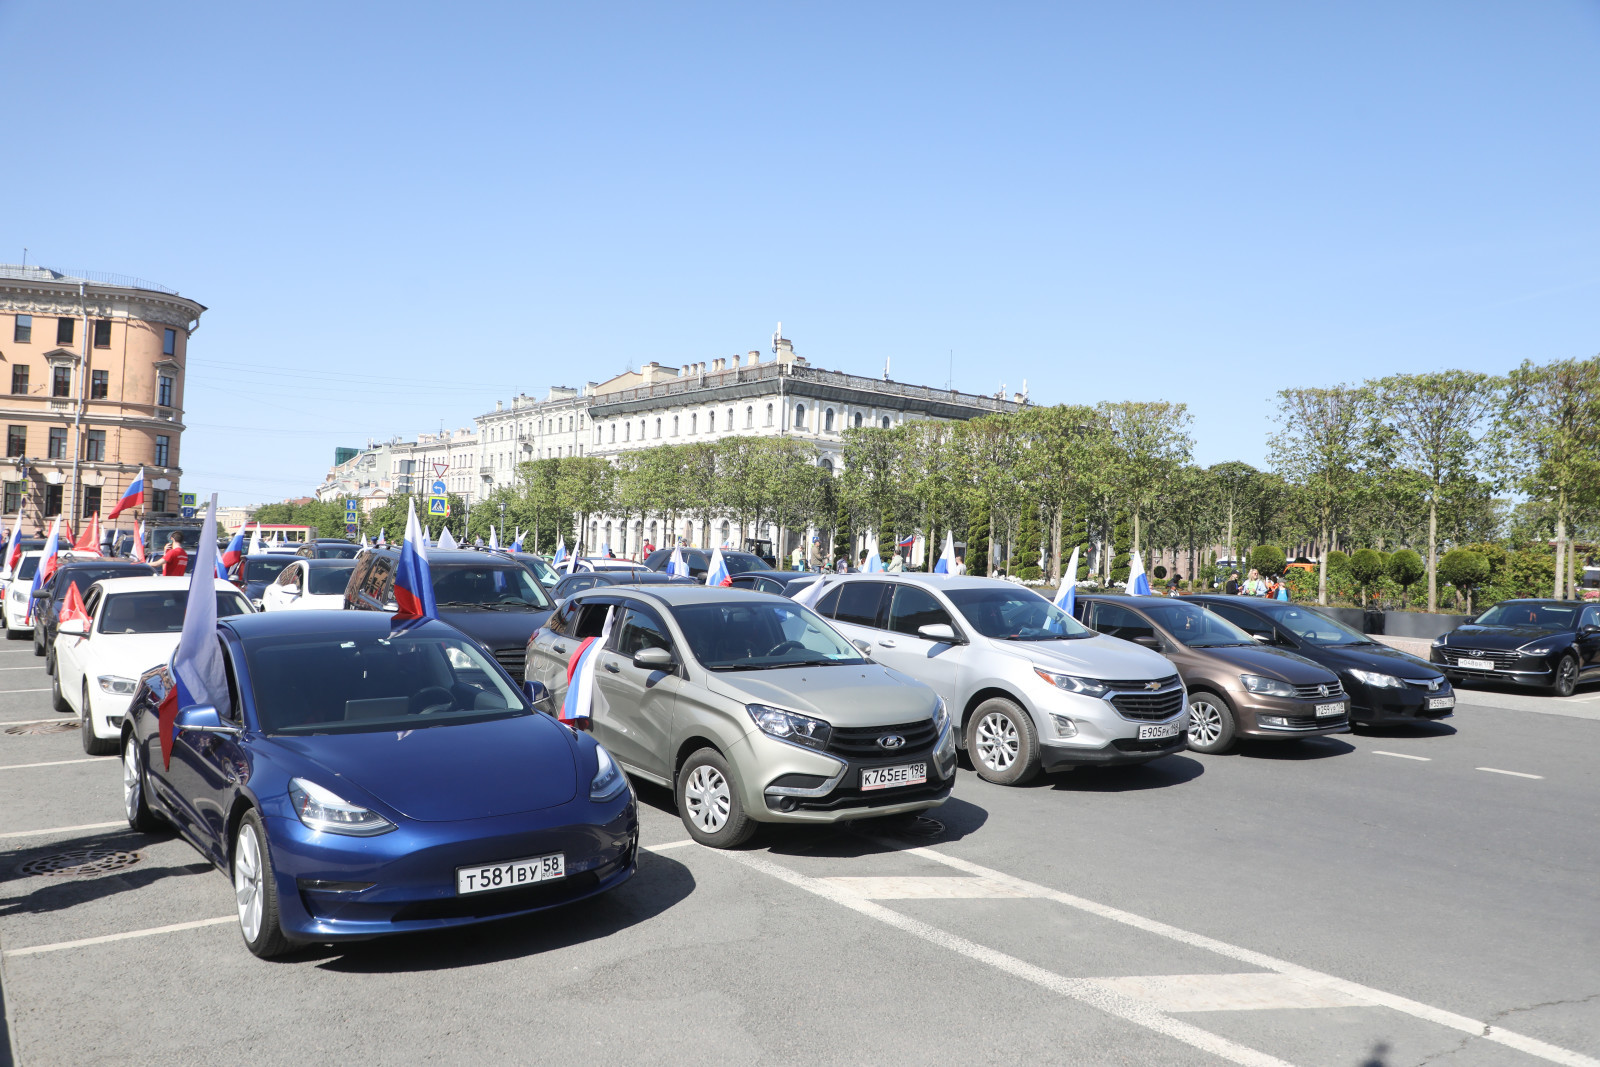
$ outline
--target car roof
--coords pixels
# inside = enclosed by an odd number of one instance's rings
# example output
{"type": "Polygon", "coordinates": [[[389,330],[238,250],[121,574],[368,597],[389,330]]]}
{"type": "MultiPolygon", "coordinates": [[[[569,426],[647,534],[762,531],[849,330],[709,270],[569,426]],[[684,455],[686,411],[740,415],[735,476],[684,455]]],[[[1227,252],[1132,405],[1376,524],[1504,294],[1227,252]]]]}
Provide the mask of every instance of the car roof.
{"type": "Polygon", "coordinates": [[[321,558],[297,557],[298,561],[306,564],[309,569],[327,569],[338,567],[353,568],[357,561],[353,558],[321,558]]]}
{"type": "Polygon", "coordinates": [[[121,568],[144,567],[152,567],[151,563],[122,558],[74,558],[63,562],[57,571],[64,571],[77,567],[100,567],[111,566],[121,568]]]}
{"type": "MultiPolygon", "coordinates": [[[[189,576],[156,576],[104,579],[96,584],[102,587],[106,594],[134,592],[165,591],[176,589],[189,589],[191,580],[189,576]]],[[[218,591],[225,590],[237,591],[237,587],[232,583],[222,579],[213,578],[214,586],[218,591]]]]}
{"type": "MultiPolygon", "coordinates": [[[[442,549],[436,546],[428,546],[427,555],[430,565],[457,565],[480,564],[491,561],[500,562],[516,562],[499,553],[481,551],[471,548],[442,549]]],[[[368,554],[394,559],[398,559],[400,548],[387,545],[381,548],[369,548],[368,554]]]]}
{"type": "Polygon", "coordinates": [[[831,575],[834,581],[883,580],[912,582],[946,590],[967,589],[987,589],[1001,587],[1015,590],[1036,591],[1009,581],[978,576],[962,575],[934,574],[923,572],[869,572],[855,571],[840,575],[835,572],[822,571],[824,577],[831,575]]]}
{"type": "Polygon", "coordinates": [[[640,567],[625,571],[618,569],[607,569],[590,572],[578,572],[579,577],[599,578],[609,585],[634,584],[664,584],[672,581],[681,584],[689,580],[640,567]]]}
{"type": "MultiPolygon", "coordinates": [[[[391,613],[376,611],[350,611],[335,609],[311,609],[299,611],[277,611],[224,617],[218,624],[227,627],[243,638],[288,636],[327,637],[378,635],[386,636],[395,631],[391,613]]],[[[462,632],[449,624],[436,620],[423,620],[406,625],[406,633],[462,639],[462,632]]]]}

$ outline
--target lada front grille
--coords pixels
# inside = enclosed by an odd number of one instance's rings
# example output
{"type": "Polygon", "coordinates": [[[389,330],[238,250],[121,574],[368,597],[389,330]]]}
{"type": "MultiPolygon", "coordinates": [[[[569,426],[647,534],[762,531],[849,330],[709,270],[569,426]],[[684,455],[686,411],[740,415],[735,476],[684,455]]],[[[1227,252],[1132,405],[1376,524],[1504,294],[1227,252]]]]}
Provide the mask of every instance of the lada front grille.
{"type": "Polygon", "coordinates": [[[885,759],[928,749],[937,738],[932,719],[904,724],[872,727],[834,727],[827,748],[829,753],[843,757],[858,759],[885,759]],[[903,743],[888,748],[879,743],[882,738],[899,737],[903,743]]]}

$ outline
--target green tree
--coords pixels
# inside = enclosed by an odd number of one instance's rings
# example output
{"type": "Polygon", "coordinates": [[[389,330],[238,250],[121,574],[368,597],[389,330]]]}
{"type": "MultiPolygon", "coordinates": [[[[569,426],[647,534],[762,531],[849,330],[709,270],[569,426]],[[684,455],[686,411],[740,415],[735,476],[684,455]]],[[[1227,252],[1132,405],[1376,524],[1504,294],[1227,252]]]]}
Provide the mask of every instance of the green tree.
{"type": "Polygon", "coordinates": [[[1426,576],[1426,566],[1420,555],[1412,549],[1402,548],[1392,553],[1387,562],[1387,575],[1402,589],[1402,611],[1407,607],[1409,588],[1426,576]]]}
{"type": "Polygon", "coordinates": [[[1385,560],[1380,553],[1370,548],[1362,548],[1353,553],[1350,558],[1350,573],[1361,592],[1362,604],[1366,604],[1368,589],[1381,582],[1386,573],[1385,560]]]}
{"type": "Polygon", "coordinates": [[[1354,473],[1361,459],[1370,410],[1370,392],[1342,385],[1329,388],[1293,388],[1279,391],[1275,419],[1281,429],[1269,439],[1280,471],[1300,485],[1312,514],[1322,560],[1318,577],[1318,604],[1327,604],[1328,557],[1335,532],[1335,521],[1353,491],[1354,473]]]}
{"type": "Polygon", "coordinates": [[[1101,403],[1096,409],[1106,426],[1115,447],[1110,469],[1120,491],[1119,496],[1131,510],[1132,528],[1132,552],[1142,552],[1142,520],[1150,514],[1155,498],[1166,481],[1179,466],[1189,460],[1194,443],[1188,431],[1191,420],[1185,405],[1179,402],[1128,402],[1101,403]]]}
{"type": "Polygon", "coordinates": [[[1489,576],[1489,564],[1481,553],[1467,548],[1458,548],[1447,552],[1439,564],[1438,575],[1465,595],[1467,614],[1472,612],[1472,590],[1489,576]]]}
{"type": "Polygon", "coordinates": [[[1275,577],[1283,574],[1287,561],[1286,552],[1276,545],[1261,545],[1251,550],[1248,561],[1249,567],[1255,569],[1264,577],[1275,577]]]}

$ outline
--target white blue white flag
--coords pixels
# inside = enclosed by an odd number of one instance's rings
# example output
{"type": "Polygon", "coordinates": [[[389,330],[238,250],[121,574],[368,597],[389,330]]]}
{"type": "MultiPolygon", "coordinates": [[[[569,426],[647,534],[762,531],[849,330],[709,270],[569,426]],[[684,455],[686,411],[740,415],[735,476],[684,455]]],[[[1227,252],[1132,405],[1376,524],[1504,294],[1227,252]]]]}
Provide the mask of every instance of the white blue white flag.
{"type": "Polygon", "coordinates": [[[1060,583],[1054,603],[1069,616],[1074,614],[1076,578],[1079,556],[1079,546],[1074,546],[1067,567],[1063,570],[1060,583]]]}
{"type": "Polygon", "coordinates": [[[866,560],[862,570],[871,573],[881,572],[885,570],[880,554],[878,542],[874,533],[869,530],[866,536],[866,560]]]}
{"type": "Polygon", "coordinates": [[[1129,595],[1137,595],[1148,596],[1153,594],[1142,563],[1141,555],[1134,551],[1131,555],[1130,570],[1126,590],[1129,595]]]}
{"type": "Polygon", "coordinates": [[[952,530],[947,530],[943,550],[934,567],[934,573],[947,574],[954,573],[956,561],[955,550],[952,530]]]}

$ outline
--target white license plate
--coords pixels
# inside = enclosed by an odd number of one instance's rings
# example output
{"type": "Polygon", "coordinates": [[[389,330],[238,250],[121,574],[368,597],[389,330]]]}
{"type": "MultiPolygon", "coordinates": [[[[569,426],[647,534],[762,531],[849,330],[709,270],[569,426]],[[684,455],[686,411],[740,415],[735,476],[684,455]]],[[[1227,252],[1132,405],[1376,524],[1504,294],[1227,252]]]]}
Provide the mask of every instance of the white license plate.
{"type": "Polygon", "coordinates": [[[927,779],[925,763],[910,764],[886,767],[863,769],[861,773],[861,789],[865,791],[925,783],[927,779]]]}
{"type": "Polygon", "coordinates": [[[564,852],[492,865],[457,868],[458,896],[521,887],[547,881],[558,880],[565,877],[564,852]]]}
{"type": "Polygon", "coordinates": [[[1454,697],[1440,697],[1436,698],[1429,698],[1427,707],[1431,710],[1453,708],[1455,701],[1454,697]]]}
{"type": "Polygon", "coordinates": [[[1495,664],[1493,660],[1473,659],[1462,659],[1458,661],[1457,666],[1464,668],[1491,671],[1495,669],[1495,664]]]}
{"type": "Polygon", "coordinates": [[[1328,717],[1343,714],[1346,706],[1342,703],[1322,704],[1316,705],[1314,714],[1318,717],[1328,717]]]}
{"type": "Polygon", "coordinates": [[[1176,723],[1169,724],[1147,725],[1140,726],[1138,736],[1140,740],[1174,737],[1178,734],[1178,727],[1176,723]]]}

